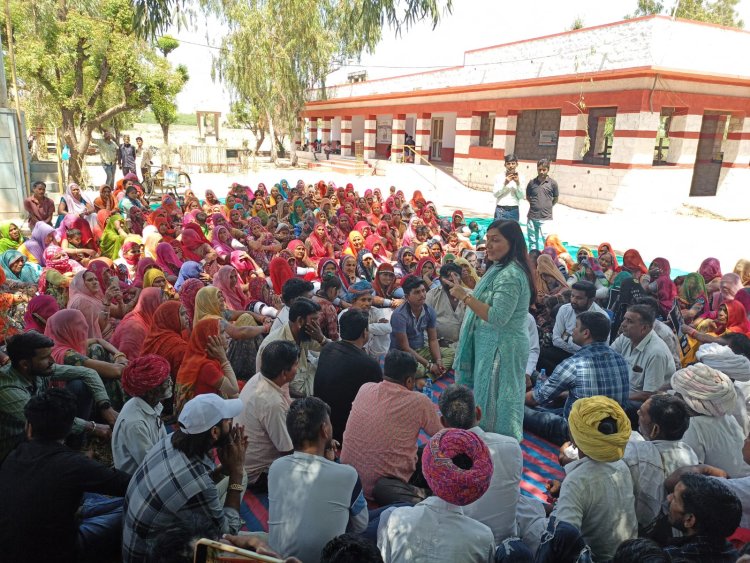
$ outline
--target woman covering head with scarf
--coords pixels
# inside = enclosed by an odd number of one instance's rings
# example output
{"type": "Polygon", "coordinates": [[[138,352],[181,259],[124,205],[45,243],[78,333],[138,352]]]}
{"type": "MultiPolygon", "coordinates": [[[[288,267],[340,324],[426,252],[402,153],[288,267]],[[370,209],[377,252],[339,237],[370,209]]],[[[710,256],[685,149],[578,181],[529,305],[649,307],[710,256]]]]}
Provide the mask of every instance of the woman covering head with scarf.
{"type": "Polygon", "coordinates": [[[0,265],[6,274],[6,279],[15,282],[37,285],[42,269],[38,264],[28,263],[26,257],[17,250],[9,250],[0,254],[0,265]]]}
{"type": "Polygon", "coordinates": [[[30,300],[27,306],[23,318],[25,331],[34,330],[44,335],[46,323],[49,318],[60,310],[60,306],[55,298],[49,295],[37,295],[30,300]]]}
{"type": "Polygon", "coordinates": [[[186,260],[195,261],[200,261],[216,255],[212,248],[210,243],[203,234],[199,226],[195,223],[187,224],[181,234],[181,238],[183,254],[186,260]]]}
{"type": "Polygon", "coordinates": [[[124,265],[127,269],[127,278],[132,282],[136,276],[138,263],[140,262],[142,254],[142,238],[136,235],[128,235],[120,249],[119,257],[114,262],[115,265],[124,265]]]}
{"type": "Polygon", "coordinates": [[[159,242],[156,247],[156,263],[168,277],[173,279],[169,281],[176,281],[183,263],[177,255],[172,245],[166,242],[159,242]]]}
{"type": "MultiPolygon", "coordinates": [[[[739,275],[741,279],[743,286],[747,288],[750,287],[750,260],[740,259],[736,264],[733,270],[733,272],[739,275]]],[[[0,228],[0,232],[2,232],[2,228],[0,228]]]]}
{"type": "Polygon", "coordinates": [[[75,215],[85,219],[91,223],[92,219],[95,221],[95,215],[96,211],[95,207],[84,195],[78,184],[74,183],[70,183],[61,199],[57,210],[61,220],[66,214],[75,215]]]}
{"type": "Polygon", "coordinates": [[[0,254],[8,250],[17,250],[24,241],[24,239],[18,226],[14,223],[10,221],[2,221],[0,224],[0,254]]]}
{"type": "Polygon", "coordinates": [[[315,224],[312,234],[307,239],[305,243],[308,255],[313,263],[317,266],[318,262],[322,259],[334,257],[334,249],[332,244],[328,237],[326,229],[325,223],[319,222],[315,224]]]}
{"type": "Polygon", "coordinates": [[[274,292],[278,295],[281,295],[283,286],[291,278],[295,277],[295,273],[287,260],[281,256],[277,256],[272,259],[269,265],[269,276],[272,282],[274,292]]]}
{"type": "Polygon", "coordinates": [[[220,261],[225,264],[228,263],[234,249],[233,246],[233,239],[227,227],[223,225],[217,225],[213,230],[211,244],[214,250],[218,255],[220,261]]]}
{"type": "Polygon", "coordinates": [[[186,280],[179,291],[179,298],[186,312],[188,320],[188,326],[192,328],[192,321],[194,317],[195,306],[195,302],[198,291],[205,286],[203,282],[196,278],[192,278],[186,280]]]}
{"type": "Polygon", "coordinates": [[[719,292],[715,292],[710,314],[704,315],[709,318],[715,318],[721,304],[733,300],[738,300],[746,309],[750,311],[750,293],[744,289],[739,275],[735,273],[728,273],[721,277],[719,292]]]}
{"type": "Polygon", "coordinates": [[[639,252],[634,249],[628,249],[623,256],[623,264],[622,269],[631,273],[634,279],[638,282],[640,282],[642,277],[648,274],[648,270],[639,252]]]}
{"type": "Polygon", "coordinates": [[[365,242],[365,248],[372,253],[378,265],[379,264],[390,260],[390,258],[386,251],[382,238],[376,234],[368,236],[365,242]]]}
{"type": "Polygon", "coordinates": [[[175,379],[187,349],[187,341],[183,336],[189,329],[189,320],[184,306],[178,301],[168,301],[161,304],[156,310],[147,336],[144,343],[142,352],[144,355],[155,354],[164,358],[169,362],[171,374],[175,379]]]}
{"type": "Polygon", "coordinates": [[[196,279],[203,283],[203,267],[199,262],[187,261],[181,267],[176,281],[174,286],[177,291],[180,291],[184,283],[189,279],[196,279]]]}
{"type": "Polygon", "coordinates": [[[412,273],[413,273],[416,267],[416,259],[414,249],[409,246],[403,246],[397,251],[396,263],[394,267],[397,278],[403,278],[412,273]]]}
{"type": "Polygon", "coordinates": [[[155,311],[163,301],[163,290],[154,287],[142,289],[138,298],[138,302],[133,310],[124,317],[115,330],[112,340],[112,344],[125,354],[130,361],[142,355],[142,348],[149,331],[155,311]]]}
{"type": "Polygon", "coordinates": [[[250,298],[246,293],[238,276],[237,271],[233,266],[225,265],[220,268],[212,280],[212,285],[221,292],[228,308],[238,311],[244,311],[250,303],[250,298]]]}
{"type": "Polygon", "coordinates": [[[373,280],[377,266],[372,252],[366,249],[359,250],[357,257],[357,266],[356,271],[358,277],[371,283],[373,280]]]}
{"type": "Polygon", "coordinates": [[[45,267],[44,255],[44,251],[46,247],[56,241],[57,231],[47,223],[41,221],[36,223],[31,233],[31,237],[19,246],[18,250],[27,258],[30,263],[39,264],[45,267]]]}
{"type": "Polygon", "coordinates": [[[648,270],[651,281],[645,289],[654,296],[656,297],[660,304],[664,318],[668,317],[673,307],[677,293],[676,287],[670,276],[671,272],[671,266],[667,259],[659,257],[654,259],[651,263],[648,270]]]}
{"type": "Polygon", "coordinates": [[[683,282],[678,291],[678,298],[683,318],[686,322],[690,323],[694,319],[708,313],[709,309],[709,304],[705,282],[703,276],[698,273],[690,273],[684,278],[683,282]]]}
{"type": "Polygon", "coordinates": [[[246,283],[253,277],[265,277],[263,270],[252,258],[247,252],[240,250],[233,251],[230,259],[230,263],[237,271],[243,284],[246,283]]]}
{"type": "Polygon", "coordinates": [[[568,272],[574,269],[575,263],[565,247],[560,240],[559,236],[555,234],[550,234],[545,240],[545,247],[550,247],[554,248],[557,254],[557,258],[563,262],[568,272]]]}
{"type": "Polygon", "coordinates": [[[72,309],[63,309],[52,315],[46,322],[44,334],[53,340],[52,357],[57,364],[87,367],[96,371],[102,379],[115,409],[119,409],[122,405],[122,395],[118,381],[127,362],[126,356],[104,339],[90,339],[87,334],[85,318],[80,311],[72,309]]]}
{"type": "Polygon", "coordinates": [[[440,286],[439,272],[434,259],[430,257],[426,257],[419,260],[415,270],[415,275],[423,280],[428,290],[435,288],[440,286]]]}
{"type": "Polygon", "coordinates": [[[348,236],[348,244],[342,253],[354,257],[358,256],[359,252],[365,247],[365,240],[364,236],[360,232],[356,230],[352,230],[348,236]]]}
{"type": "Polygon", "coordinates": [[[719,286],[722,275],[720,263],[718,259],[711,257],[704,259],[697,272],[703,277],[706,287],[707,295],[709,301],[715,292],[719,291],[719,286]]]}
{"type": "Polygon", "coordinates": [[[745,435],[737,421],[731,414],[734,411],[737,399],[736,391],[732,380],[723,373],[701,363],[697,363],[675,372],[671,379],[671,387],[698,416],[691,416],[689,427],[681,440],[694,450],[700,463],[720,468],[727,472],[730,478],[744,477],[750,475],[750,467],[743,460],[742,452],[745,439],[745,435]]]}
{"type": "Polygon", "coordinates": [[[289,221],[292,226],[295,226],[300,223],[303,222],[306,211],[305,205],[302,199],[296,199],[293,204],[293,209],[289,216],[289,221]]]}
{"type": "Polygon", "coordinates": [[[100,241],[101,255],[114,260],[118,258],[121,247],[129,233],[128,233],[125,222],[122,215],[118,212],[109,216],[104,227],[100,241]]]}
{"type": "Polygon", "coordinates": [[[395,308],[403,303],[403,291],[400,290],[396,277],[394,267],[388,261],[378,265],[372,285],[374,291],[373,304],[377,307],[395,308]]]}
{"type": "Polygon", "coordinates": [[[480,280],[480,278],[475,269],[465,258],[455,258],[452,262],[462,268],[461,283],[470,289],[474,289],[480,280]]]}
{"type": "Polygon", "coordinates": [[[213,206],[220,205],[220,202],[213,191],[213,190],[209,189],[205,191],[205,200],[203,206],[203,210],[207,213],[211,213],[213,206]]]}
{"type": "Polygon", "coordinates": [[[103,210],[112,211],[116,206],[116,202],[112,194],[112,187],[108,185],[104,184],[100,188],[98,197],[94,201],[94,206],[97,212],[103,210]]]}

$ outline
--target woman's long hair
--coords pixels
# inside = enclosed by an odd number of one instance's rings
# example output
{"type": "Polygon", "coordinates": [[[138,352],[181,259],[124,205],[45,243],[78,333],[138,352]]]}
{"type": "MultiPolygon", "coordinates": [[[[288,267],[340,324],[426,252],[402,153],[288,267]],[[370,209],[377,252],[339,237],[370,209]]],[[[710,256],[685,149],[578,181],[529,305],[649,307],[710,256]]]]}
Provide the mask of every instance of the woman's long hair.
{"type": "Polygon", "coordinates": [[[529,265],[529,261],[526,242],[520,226],[516,221],[499,219],[491,223],[487,230],[488,232],[493,229],[498,230],[503,237],[509,242],[510,246],[509,251],[503,259],[498,262],[501,267],[505,267],[512,261],[516,263],[524,272],[527,278],[530,290],[530,305],[534,304],[536,300],[536,292],[533,274],[529,265]]]}

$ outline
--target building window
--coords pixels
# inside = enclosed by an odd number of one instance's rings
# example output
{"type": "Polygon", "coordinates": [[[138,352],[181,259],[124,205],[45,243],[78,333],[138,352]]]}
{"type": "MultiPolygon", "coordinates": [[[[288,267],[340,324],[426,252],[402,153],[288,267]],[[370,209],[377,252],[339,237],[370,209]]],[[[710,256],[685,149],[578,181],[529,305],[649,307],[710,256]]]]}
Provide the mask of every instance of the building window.
{"type": "Polygon", "coordinates": [[[561,111],[553,109],[545,110],[529,110],[520,112],[517,117],[514,153],[519,159],[536,161],[542,158],[552,160],[556,159],[560,125],[561,111]]]}
{"type": "Polygon", "coordinates": [[[588,119],[588,147],[582,159],[584,163],[598,165],[609,165],[615,130],[617,108],[593,108],[589,110],[588,119]]]}
{"type": "Polygon", "coordinates": [[[668,155],[670,140],[669,135],[672,119],[675,113],[675,108],[663,108],[660,115],[659,127],[657,131],[656,142],[654,149],[654,154],[653,165],[666,165],[668,162],[668,155]]]}
{"type": "Polygon", "coordinates": [[[481,114],[479,142],[479,146],[486,147],[493,147],[495,123],[495,112],[486,112],[481,114]]]}

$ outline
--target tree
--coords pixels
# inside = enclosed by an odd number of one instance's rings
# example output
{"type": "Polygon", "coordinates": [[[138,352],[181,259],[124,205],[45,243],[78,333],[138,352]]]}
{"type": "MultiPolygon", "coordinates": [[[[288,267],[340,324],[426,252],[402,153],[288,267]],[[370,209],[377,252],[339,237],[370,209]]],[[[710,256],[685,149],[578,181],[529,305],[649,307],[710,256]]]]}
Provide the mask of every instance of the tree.
{"type": "Polygon", "coordinates": [[[244,101],[237,101],[230,104],[230,112],[227,118],[228,123],[230,127],[247,129],[251,131],[256,140],[255,153],[258,152],[264,141],[268,127],[265,115],[261,114],[258,104],[244,101]]]}
{"type": "Polygon", "coordinates": [[[169,127],[178,119],[178,114],[176,101],[176,97],[182,89],[189,79],[188,68],[184,65],[178,65],[173,73],[164,73],[164,80],[155,81],[149,96],[151,100],[150,107],[157,122],[161,126],[163,137],[163,141],[166,146],[169,142],[169,127]]]}
{"type": "Polygon", "coordinates": [[[638,5],[633,15],[626,16],[626,18],[637,17],[648,15],[666,13],[671,16],[685,19],[710,23],[732,27],[743,28],[745,24],[739,17],[735,9],[740,0],[716,0],[712,2],[708,0],[679,0],[676,7],[666,10],[663,2],[656,0],[638,0],[638,5]]]}
{"type": "Polygon", "coordinates": [[[144,41],[138,38],[133,31],[134,12],[129,0],[14,0],[11,5],[12,40],[23,48],[16,49],[18,74],[29,89],[36,90],[54,112],[64,140],[71,152],[69,175],[74,182],[82,182],[83,160],[95,131],[112,124],[113,120],[128,113],[144,109],[166,84],[175,79],[177,72],[144,41]]]}

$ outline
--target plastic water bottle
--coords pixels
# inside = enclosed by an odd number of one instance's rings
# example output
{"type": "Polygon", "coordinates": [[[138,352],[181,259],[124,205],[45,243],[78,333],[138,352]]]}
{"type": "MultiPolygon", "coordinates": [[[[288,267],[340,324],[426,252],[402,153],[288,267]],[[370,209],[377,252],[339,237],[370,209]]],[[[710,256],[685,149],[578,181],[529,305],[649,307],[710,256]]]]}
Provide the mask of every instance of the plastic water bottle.
{"type": "Polygon", "coordinates": [[[423,386],[422,393],[426,396],[432,401],[433,397],[433,393],[432,382],[431,378],[426,378],[424,388],[423,386]]]}
{"type": "Polygon", "coordinates": [[[547,379],[546,369],[542,368],[539,373],[536,384],[537,389],[538,388],[542,386],[543,386],[547,379]]]}

